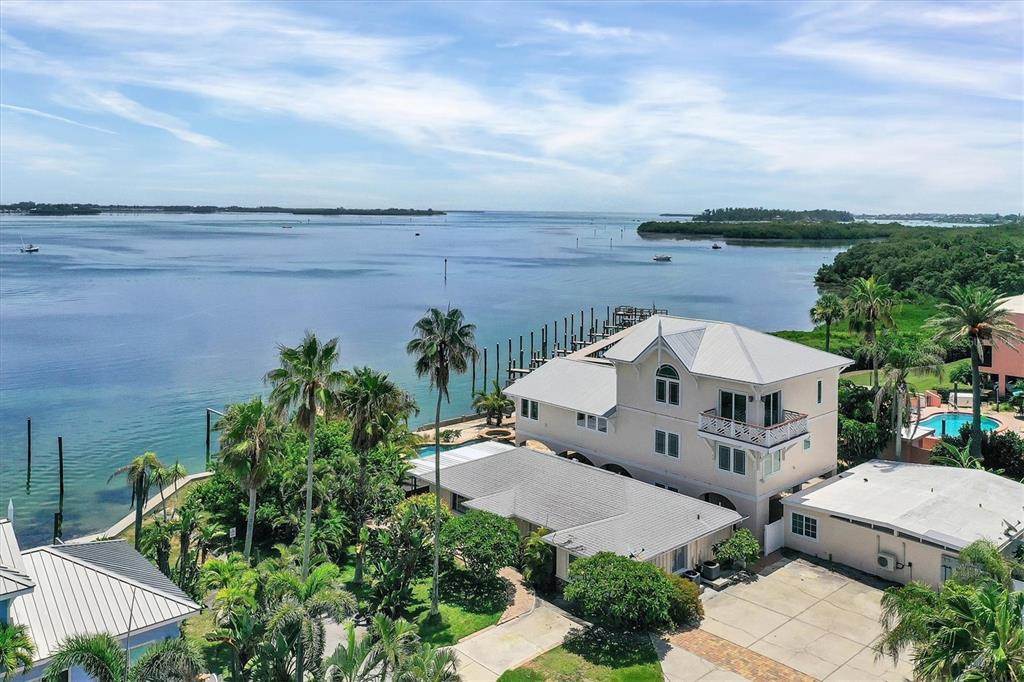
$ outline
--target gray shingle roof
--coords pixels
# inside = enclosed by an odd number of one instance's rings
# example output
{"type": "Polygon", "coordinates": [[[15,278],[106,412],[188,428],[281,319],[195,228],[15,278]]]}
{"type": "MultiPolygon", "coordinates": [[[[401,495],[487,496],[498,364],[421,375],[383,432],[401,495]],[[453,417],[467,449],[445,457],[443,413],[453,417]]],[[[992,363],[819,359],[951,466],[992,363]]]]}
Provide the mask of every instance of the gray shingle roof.
{"type": "Polygon", "coordinates": [[[549,543],[565,547],[575,554],[584,556],[606,551],[647,559],[739,522],[741,518],[737,512],[571,460],[521,447],[449,467],[442,472],[442,487],[469,499],[465,506],[519,518],[554,531],[545,538],[549,543]]]}
{"type": "Polygon", "coordinates": [[[606,350],[604,357],[615,361],[633,362],[656,343],[660,334],[667,349],[677,356],[690,373],[763,385],[827,369],[850,365],[849,359],[731,323],[659,315],[650,318],[629,329],[618,342],[606,350]]]}

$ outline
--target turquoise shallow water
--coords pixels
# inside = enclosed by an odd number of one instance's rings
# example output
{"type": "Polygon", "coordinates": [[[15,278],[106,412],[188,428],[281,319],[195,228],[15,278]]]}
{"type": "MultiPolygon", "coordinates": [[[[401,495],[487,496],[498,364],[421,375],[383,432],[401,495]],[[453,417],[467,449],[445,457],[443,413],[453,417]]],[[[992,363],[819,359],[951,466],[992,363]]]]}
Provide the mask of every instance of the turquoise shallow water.
{"type": "MultiPolygon", "coordinates": [[[[933,428],[939,434],[945,433],[951,435],[958,435],[963,425],[971,425],[973,416],[969,413],[946,413],[934,415],[920,422],[920,425],[927,428],[933,428]]],[[[997,420],[983,416],[981,420],[981,427],[983,431],[989,431],[999,428],[1000,424],[997,420]]]]}
{"type": "MultiPolygon", "coordinates": [[[[64,435],[66,456],[66,536],[103,529],[128,511],[129,492],[119,483],[106,484],[112,468],[149,449],[168,461],[179,459],[192,471],[203,469],[205,410],[266,391],[260,377],[276,363],[276,343],[296,343],[308,327],[323,336],[340,336],[343,365],[367,364],[389,371],[425,408],[417,422],[428,422],[433,408],[426,383],[416,379],[404,348],[414,322],[430,306],[459,306],[478,327],[478,341],[492,353],[500,341],[504,366],[507,338],[532,331],[589,306],[656,303],[677,314],[734,321],[765,330],[808,327],[807,311],[814,301],[813,273],[843,247],[731,245],[713,252],[710,241],[643,240],[635,232],[636,224],[652,215],[486,212],[419,218],[311,217],[308,224],[280,215],[112,215],[58,218],[0,216],[0,507],[13,497],[19,533],[27,545],[47,539],[56,505],[56,437],[64,435]],[[31,488],[25,486],[25,418],[33,417],[34,457],[31,488]],[[42,246],[40,254],[19,254],[20,239],[42,246]],[[671,253],[672,263],[652,263],[654,253],[671,253]]],[[[455,378],[445,417],[469,411],[470,376],[455,378]]]]}

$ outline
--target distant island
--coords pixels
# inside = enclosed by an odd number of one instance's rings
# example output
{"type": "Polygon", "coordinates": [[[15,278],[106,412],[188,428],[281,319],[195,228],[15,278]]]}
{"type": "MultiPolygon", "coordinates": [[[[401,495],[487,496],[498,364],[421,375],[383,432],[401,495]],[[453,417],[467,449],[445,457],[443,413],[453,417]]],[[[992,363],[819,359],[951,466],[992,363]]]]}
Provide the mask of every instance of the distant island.
{"type": "Polygon", "coordinates": [[[874,223],[803,222],[774,221],[770,222],[743,222],[649,221],[640,224],[636,230],[642,236],[662,236],[716,237],[737,239],[839,241],[874,239],[888,237],[900,231],[925,229],[908,227],[897,223],[880,224],[874,223]]]}
{"type": "Polygon", "coordinates": [[[760,207],[754,208],[729,208],[706,209],[692,219],[696,222],[765,222],[772,221],[795,222],[805,221],[812,222],[854,222],[854,215],[848,211],[825,209],[803,210],[769,209],[760,207]]]}
{"type": "Polygon", "coordinates": [[[906,220],[968,224],[1003,224],[1020,223],[1024,221],[1024,217],[1020,214],[978,213],[971,214],[929,213],[905,213],[901,214],[858,214],[855,218],[863,220],[891,220],[902,221],[906,220]]]}
{"type": "Polygon", "coordinates": [[[247,207],[236,206],[184,205],[112,205],[61,203],[56,204],[28,202],[0,204],[0,212],[24,215],[55,216],[96,215],[103,213],[152,213],[185,214],[242,213],[272,213],[296,215],[321,215],[325,216],[344,215],[371,216],[426,216],[445,215],[445,212],[432,209],[390,208],[383,209],[335,208],[292,208],[273,206],[247,207]]]}

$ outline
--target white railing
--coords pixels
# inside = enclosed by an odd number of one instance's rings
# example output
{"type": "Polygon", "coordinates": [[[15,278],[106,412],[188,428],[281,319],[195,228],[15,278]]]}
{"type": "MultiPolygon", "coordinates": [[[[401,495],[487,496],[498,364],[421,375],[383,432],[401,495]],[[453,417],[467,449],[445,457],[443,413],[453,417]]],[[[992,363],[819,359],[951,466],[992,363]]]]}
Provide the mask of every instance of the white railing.
{"type": "Polygon", "coordinates": [[[700,414],[698,428],[700,432],[723,437],[765,447],[771,447],[808,433],[808,415],[785,410],[785,421],[768,427],[734,420],[717,416],[715,408],[700,414]]]}

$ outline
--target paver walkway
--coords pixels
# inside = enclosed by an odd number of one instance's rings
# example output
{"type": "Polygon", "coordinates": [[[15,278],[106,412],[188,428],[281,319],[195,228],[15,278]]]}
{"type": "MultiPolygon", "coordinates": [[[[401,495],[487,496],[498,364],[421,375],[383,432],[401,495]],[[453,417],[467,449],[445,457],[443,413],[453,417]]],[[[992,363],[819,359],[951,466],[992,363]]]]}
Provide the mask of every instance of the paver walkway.
{"type": "Polygon", "coordinates": [[[525,586],[523,577],[515,568],[507,567],[499,570],[499,575],[511,582],[515,590],[513,601],[500,618],[498,624],[499,625],[529,613],[535,608],[536,600],[534,593],[525,586]]]}
{"type": "MultiPolygon", "coordinates": [[[[719,668],[732,672],[752,682],[815,682],[815,678],[811,677],[767,657],[700,629],[692,629],[673,634],[667,639],[670,644],[690,652],[719,668]]],[[[694,679],[708,679],[706,676],[694,679]]]]}

